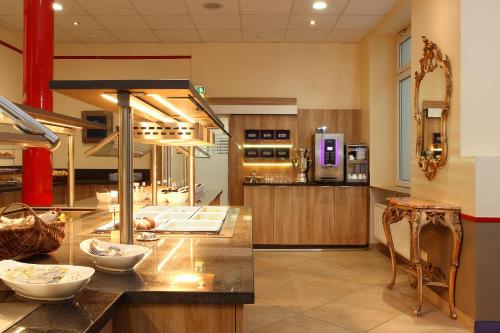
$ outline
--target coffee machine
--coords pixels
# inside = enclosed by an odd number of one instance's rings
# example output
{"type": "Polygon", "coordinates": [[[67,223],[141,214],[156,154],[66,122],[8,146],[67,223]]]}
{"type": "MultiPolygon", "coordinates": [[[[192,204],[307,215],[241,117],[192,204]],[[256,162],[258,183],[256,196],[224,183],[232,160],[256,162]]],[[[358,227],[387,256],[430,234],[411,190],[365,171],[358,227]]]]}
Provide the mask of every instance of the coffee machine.
{"type": "Polygon", "coordinates": [[[314,136],[315,150],[315,154],[314,177],[315,181],[334,182],[344,182],[344,134],[332,133],[327,133],[326,127],[318,128],[314,136]]]}

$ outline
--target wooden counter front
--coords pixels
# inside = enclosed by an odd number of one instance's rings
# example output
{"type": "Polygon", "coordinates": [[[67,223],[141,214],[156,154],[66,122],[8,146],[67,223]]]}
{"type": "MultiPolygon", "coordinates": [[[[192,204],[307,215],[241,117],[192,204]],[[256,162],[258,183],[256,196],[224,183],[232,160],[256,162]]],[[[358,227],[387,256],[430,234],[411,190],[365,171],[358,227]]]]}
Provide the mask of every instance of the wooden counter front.
{"type": "Polygon", "coordinates": [[[368,244],[368,238],[369,220],[368,216],[369,192],[367,186],[302,186],[298,185],[270,186],[244,186],[244,200],[245,206],[252,207],[253,215],[253,243],[257,245],[337,245],[342,246],[349,245],[364,246],[368,244]]]}

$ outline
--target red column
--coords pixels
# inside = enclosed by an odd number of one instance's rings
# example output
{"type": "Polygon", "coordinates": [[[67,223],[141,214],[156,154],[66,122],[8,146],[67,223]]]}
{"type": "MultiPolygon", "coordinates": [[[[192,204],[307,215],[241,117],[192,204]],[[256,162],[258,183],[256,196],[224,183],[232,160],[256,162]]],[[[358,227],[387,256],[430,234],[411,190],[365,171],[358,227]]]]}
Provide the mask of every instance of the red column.
{"type": "MultiPolygon", "coordinates": [[[[24,104],[49,111],[53,109],[52,93],[48,87],[48,83],[53,77],[54,29],[54,14],[52,6],[54,0],[24,0],[24,66],[23,99],[24,104]]],[[[23,150],[22,189],[22,201],[29,205],[52,205],[52,155],[50,151],[44,148],[29,148],[23,150]]]]}

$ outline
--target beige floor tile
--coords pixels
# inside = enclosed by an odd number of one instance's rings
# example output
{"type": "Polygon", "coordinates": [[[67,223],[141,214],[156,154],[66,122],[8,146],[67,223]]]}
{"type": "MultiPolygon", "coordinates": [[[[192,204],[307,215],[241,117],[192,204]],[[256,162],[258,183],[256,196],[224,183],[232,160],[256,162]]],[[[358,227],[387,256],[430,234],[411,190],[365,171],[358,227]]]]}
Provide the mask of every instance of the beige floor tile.
{"type": "Polygon", "coordinates": [[[299,252],[274,252],[254,251],[254,269],[255,273],[266,271],[272,269],[283,267],[303,261],[307,259],[299,252]]]}
{"type": "Polygon", "coordinates": [[[326,260],[312,258],[307,260],[287,266],[288,269],[300,271],[316,273],[320,274],[331,275],[339,271],[352,267],[352,266],[345,265],[326,260]]]}
{"type": "Polygon", "coordinates": [[[356,266],[337,272],[335,276],[364,283],[369,284],[375,284],[388,283],[391,277],[391,273],[390,269],[378,266],[371,266],[359,265],[361,266],[356,266]]]}
{"type": "Polygon", "coordinates": [[[284,287],[269,293],[258,295],[265,302],[297,313],[301,313],[307,310],[314,308],[332,301],[334,298],[330,295],[314,291],[306,287],[284,287]]]}
{"type": "Polygon", "coordinates": [[[369,287],[371,285],[353,280],[346,279],[331,275],[322,274],[314,272],[297,271],[289,267],[267,271],[256,275],[256,287],[257,295],[261,291],[263,295],[279,290],[285,290],[292,291],[301,290],[305,288],[310,291],[323,295],[329,299],[334,300],[369,287]]]}
{"type": "Polygon", "coordinates": [[[244,309],[245,317],[245,327],[247,332],[276,322],[296,315],[296,313],[286,310],[282,308],[273,306],[269,304],[263,302],[257,299],[255,304],[249,305],[245,305],[244,309]]]}
{"type": "Polygon", "coordinates": [[[413,316],[412,312],[416,305],[416,290],[410,286],[407,275],[399,271],[395,287],[389,291],[386,287],[391,275],[390,259],[376,250],[364,251],[286,252],[257,252],[255,257],[256,267],[255,283],[257,304],[250,306],[247,314],[249,329],[254,332],[345,332],[349,329],[361,332],[371,329],[376,333],[390,333],[397,332],[414,333],[455,332],[459,333],[468,332],[460,323],[451,320],[444,314],[434,308],[431,304],[424,301],[424,316],[419,318],[413,316]]]}
{"type": "Polygon", "coordinates": [[[250,332],[255,333],[353,333],[352,331],[341,327],[329,324],[328,323],[311,318],[299,315],[286,319],[263,327],[250,332]]]}
{"type": "Polygon", "coordinates": [[[308,316],[334,324],[351,329],[356,331],[363,332],[373,328],[399,315],[400,312],[392,307],[378,302],[372,302],[368,299],[361,301],[347,297],[305,312],[304,315],[308,316]]]}
{"type": "Polygon", "coordinates": [[[416,296],[399,293],[380,286],[373,286],[358,292],[353,293],[345,297],[344,299],[358,302],[362,303],[364,302],[372,304],[378,304],[383,307],[390,308],[396,311],[401,312],[406,312],[414,310],[416,303],[416,296]]]}
{"type": "Polygon", "coordinates": [[[430,311],[424,311],[424,315],[420,317],[417,317],[410,313],[405,313],[400,315],[393,319],[388,321],[369,331],[371,333],[399,333],[403,332],[408,333],[470,333],[471,331],[464,327],[460,322],[451,319],[439,310],[432,310],[430,311]]]}

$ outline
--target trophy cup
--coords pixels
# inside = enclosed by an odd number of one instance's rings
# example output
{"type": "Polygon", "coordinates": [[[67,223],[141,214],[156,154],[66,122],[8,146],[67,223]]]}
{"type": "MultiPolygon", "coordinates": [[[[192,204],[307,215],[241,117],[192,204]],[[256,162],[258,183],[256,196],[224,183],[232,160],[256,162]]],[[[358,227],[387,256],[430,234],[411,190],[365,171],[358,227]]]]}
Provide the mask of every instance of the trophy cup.
{"type": "Polygon", "coordinates": [[[295,149],[297,157],[291,160],[293,165],[297,171],[297,175],[296,182],[303,183],[307,182],[307,173],[312,164],[312,160],[310,157],[310,150],[300,147],[295,149]]]}

